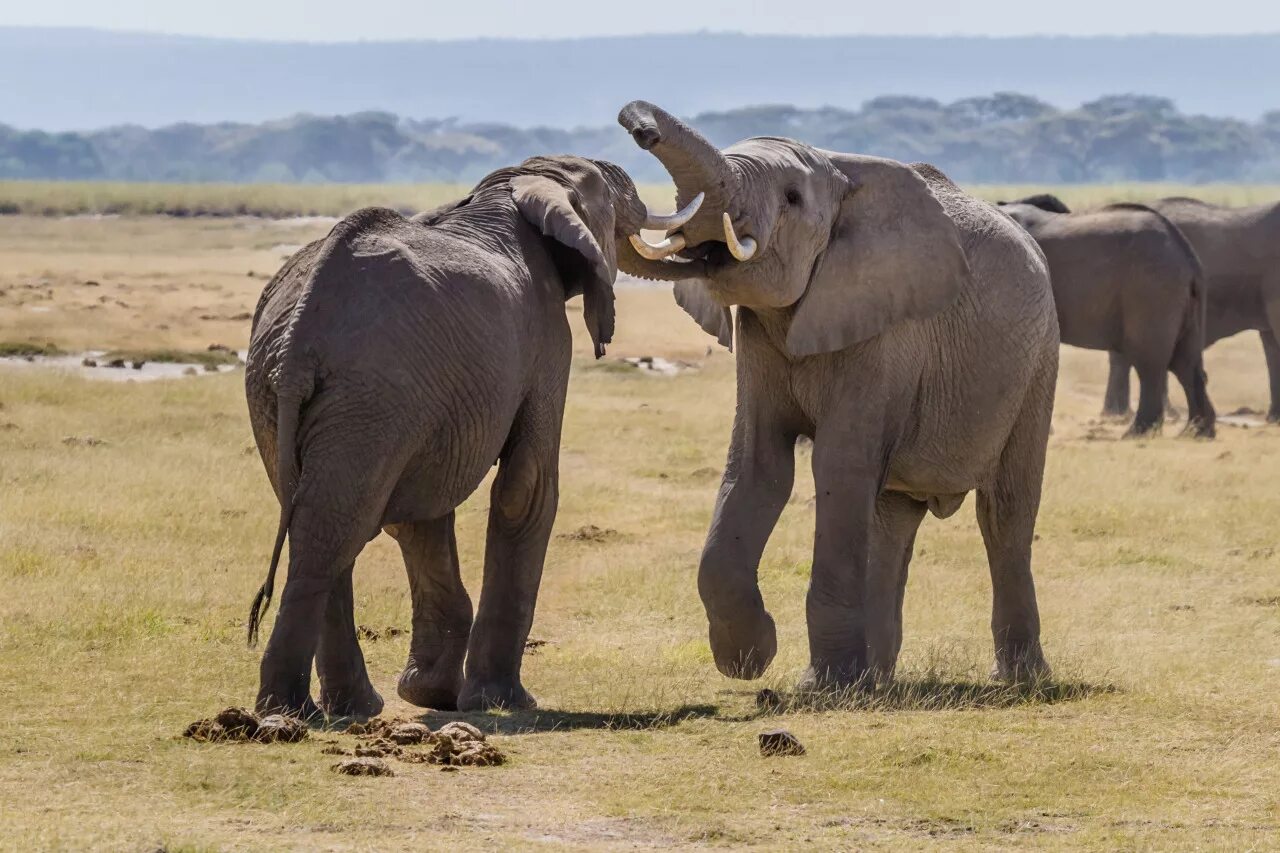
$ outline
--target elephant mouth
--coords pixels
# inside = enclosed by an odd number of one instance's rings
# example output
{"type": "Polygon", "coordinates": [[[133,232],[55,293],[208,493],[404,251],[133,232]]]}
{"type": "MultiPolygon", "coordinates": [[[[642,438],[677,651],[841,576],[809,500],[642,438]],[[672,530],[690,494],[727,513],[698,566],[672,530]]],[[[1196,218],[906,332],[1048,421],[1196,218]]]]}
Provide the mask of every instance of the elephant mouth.
{"type": "MultiPolygon", "coordinates": [[[[644,258],[655,261],[664,260],[674,256],[688,260],[701,260],[712,266],[719,267],[735,262],[746,262],[755,257],[758,249],[757,241],[749,236],[739,237],[730,214],[726,210],[721,217],[724,240],[706,240],[690,247],[683,232],[679,230],[668,233],[667,237],[656,244],[650,244],[639,235],[634,235],[629,238],[634,249],[644,258]]],[[[704,195],[699,194],[691,206],[695,212],[704,195]]]]}

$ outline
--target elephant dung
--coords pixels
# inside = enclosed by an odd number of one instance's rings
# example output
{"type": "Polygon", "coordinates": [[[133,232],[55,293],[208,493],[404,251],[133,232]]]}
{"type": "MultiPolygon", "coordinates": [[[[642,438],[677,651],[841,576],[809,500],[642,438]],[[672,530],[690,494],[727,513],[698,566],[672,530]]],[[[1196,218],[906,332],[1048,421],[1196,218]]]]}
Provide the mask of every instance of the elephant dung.
{"type": "Polygon", "coordinates": [[[254,741],[264,743],[272,743],[276,742],[295,743],[306,738],[308,733],[306,725],[300,719],[277,714],[266,716],[261,720],[257,730],[252,737],[254,741]]]}
{"type": "Polygon", "coordinates": [[[392,728],[387,737],[396,744],[405,745],[418,744],[431,735],[431,730],[425,724],[413,722],[399,724],[392,728]]]}
{"type": "Polygon", "coordinates": [[[386,777],[394,776],[393,770],[380,758],[374,757],[358,757],[345,760],[331,766],[333,771],[341,774],[355,776],[386,777]]]}
{"type": "Polygon", "coordinates": [[[463,721],[453,721],[441,727],[438,734],[448,736],[458,742],[477,741],[482,742],[486,740],[486,736],[474,725],[463,721]]]}
{"type": "Polygon", "coordinates": [[[228,707],[212,718],[199,720],[189,725],[182,736],[203,742],[236,741],[253,741],[263,743],[285,742],[294,743],[307,738],[307,727],[301,720],[277,714],[260,719],[246,708],[228,707]]]}
{"type": "Polygon", "coordinates": [[[806,754],[805,748],[793,734],[783,729],[776,729],[760,733],[759,738],[759,746],[761,755],[766,757],[783,756],[798,756],[806,754]]]}

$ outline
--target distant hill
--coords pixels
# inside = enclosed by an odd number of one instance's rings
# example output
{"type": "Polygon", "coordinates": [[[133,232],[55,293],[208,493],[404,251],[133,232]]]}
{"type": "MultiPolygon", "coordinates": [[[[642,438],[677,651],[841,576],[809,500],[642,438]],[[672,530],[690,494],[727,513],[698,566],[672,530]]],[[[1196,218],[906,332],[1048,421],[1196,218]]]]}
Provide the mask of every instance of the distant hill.
{"type": "Polygon", "coordinates": [[[1280,36],[1016,37],[782,37],[708,33],[539,41],[491,40],[316,44],[212,39],[69,29],[0,28],[0,122],[21,128],[84,129],[131,123],[151,127],[181,122],[260,122],[300,113],[331,115],[376,110],[411,117],[568,128],[609,124],[622,103],[642,96],[682,115],[768,103],[852,109],[881,94],[903,94],[949,101],[1009,90],[1024,92],[1063,109],[1114,92],[1139,92],[1172,99],[1182,111],[1253,120],[1277,106],[1275,85],[1280,79],[1280,36]]]}
{"type": "MultiPolygon", "coordinates": [[[[1121,181],[1280,181],[1280,110],[1253,121],[1185,115],[1167,98],[1131,95],[1106,96],[1065,111],[1028,95],[1000,93],[948,102],[910,96],[881,96],[855,110],[762,106],[696,114],[690,122],[720,146],[754,135],[786,135],[823,147],[934,163],[960,182],[1071,183],[1121,181]]],[[[504,123],[402,118],[387,112],[364,112],[341,116],[302,116],[260,123],[175,124],[152,130],[137,126],[121,126],[88,132],[26,131],[0,125],[0,178],[199,182],[347,182],[472,181],[491,170],[540,153],[574,153],[613,160],[642,181],[667,181],[661,166],[614,123],[570,130],[545,127],[523,128],[504,123]]]]}

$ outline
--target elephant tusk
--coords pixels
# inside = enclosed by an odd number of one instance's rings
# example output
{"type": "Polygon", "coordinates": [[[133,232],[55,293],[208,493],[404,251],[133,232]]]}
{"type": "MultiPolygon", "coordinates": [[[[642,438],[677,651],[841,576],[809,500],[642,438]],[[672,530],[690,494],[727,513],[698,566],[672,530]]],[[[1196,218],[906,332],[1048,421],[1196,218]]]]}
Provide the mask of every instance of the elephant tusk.
{"type": "Polygon", "coordinates": [[[757,249],[757,242],[752,237],[744,237],[740,241],[734,230],[730,215],[727,211],[723,213],[723,224],[726,243],[730,252],[737,261],[748,261],[753,257],[757,249]]]}
{"type": "Polygon", "coordinates": [[[689,221],[698,211],[705,197],[705,193],[699,192],[685,208],[673,214],[667,215],[658,214],[647,210],[647,217],[642,228],[652,230],[670,231],[680,227],[689,221]]]}
{"type": "Polygon", "coordinates": [[[676,234],[666,238],[657,244],[649,244],[641,236],[637,234],[629,237],[630,243],[639,255],[648,260],[660,260],[685,248],[686,242],[683,234],[676,234]]]}

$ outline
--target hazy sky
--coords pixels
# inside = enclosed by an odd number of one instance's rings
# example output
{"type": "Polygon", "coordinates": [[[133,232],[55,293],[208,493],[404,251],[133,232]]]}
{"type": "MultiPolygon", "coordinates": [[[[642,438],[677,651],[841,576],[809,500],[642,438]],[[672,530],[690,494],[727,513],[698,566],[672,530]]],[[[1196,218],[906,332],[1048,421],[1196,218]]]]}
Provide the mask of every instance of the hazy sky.
{"type": "Polygon", "coordinates": [[[202,35],[276,39],[341,41],[361,39],[449,39],[475,37],[557,37],[707,30],[799,34],[958,34],[981,35],[1052,34],[1077,35],[1155,33],[1210,34],[1280,32],[1280,3],[1275,0],[1074,0],[894,0],[639,0],[633,3],[616,0],[270,0],[13,0],[0,4],[0,25],[80,26],[202,35]]]}

